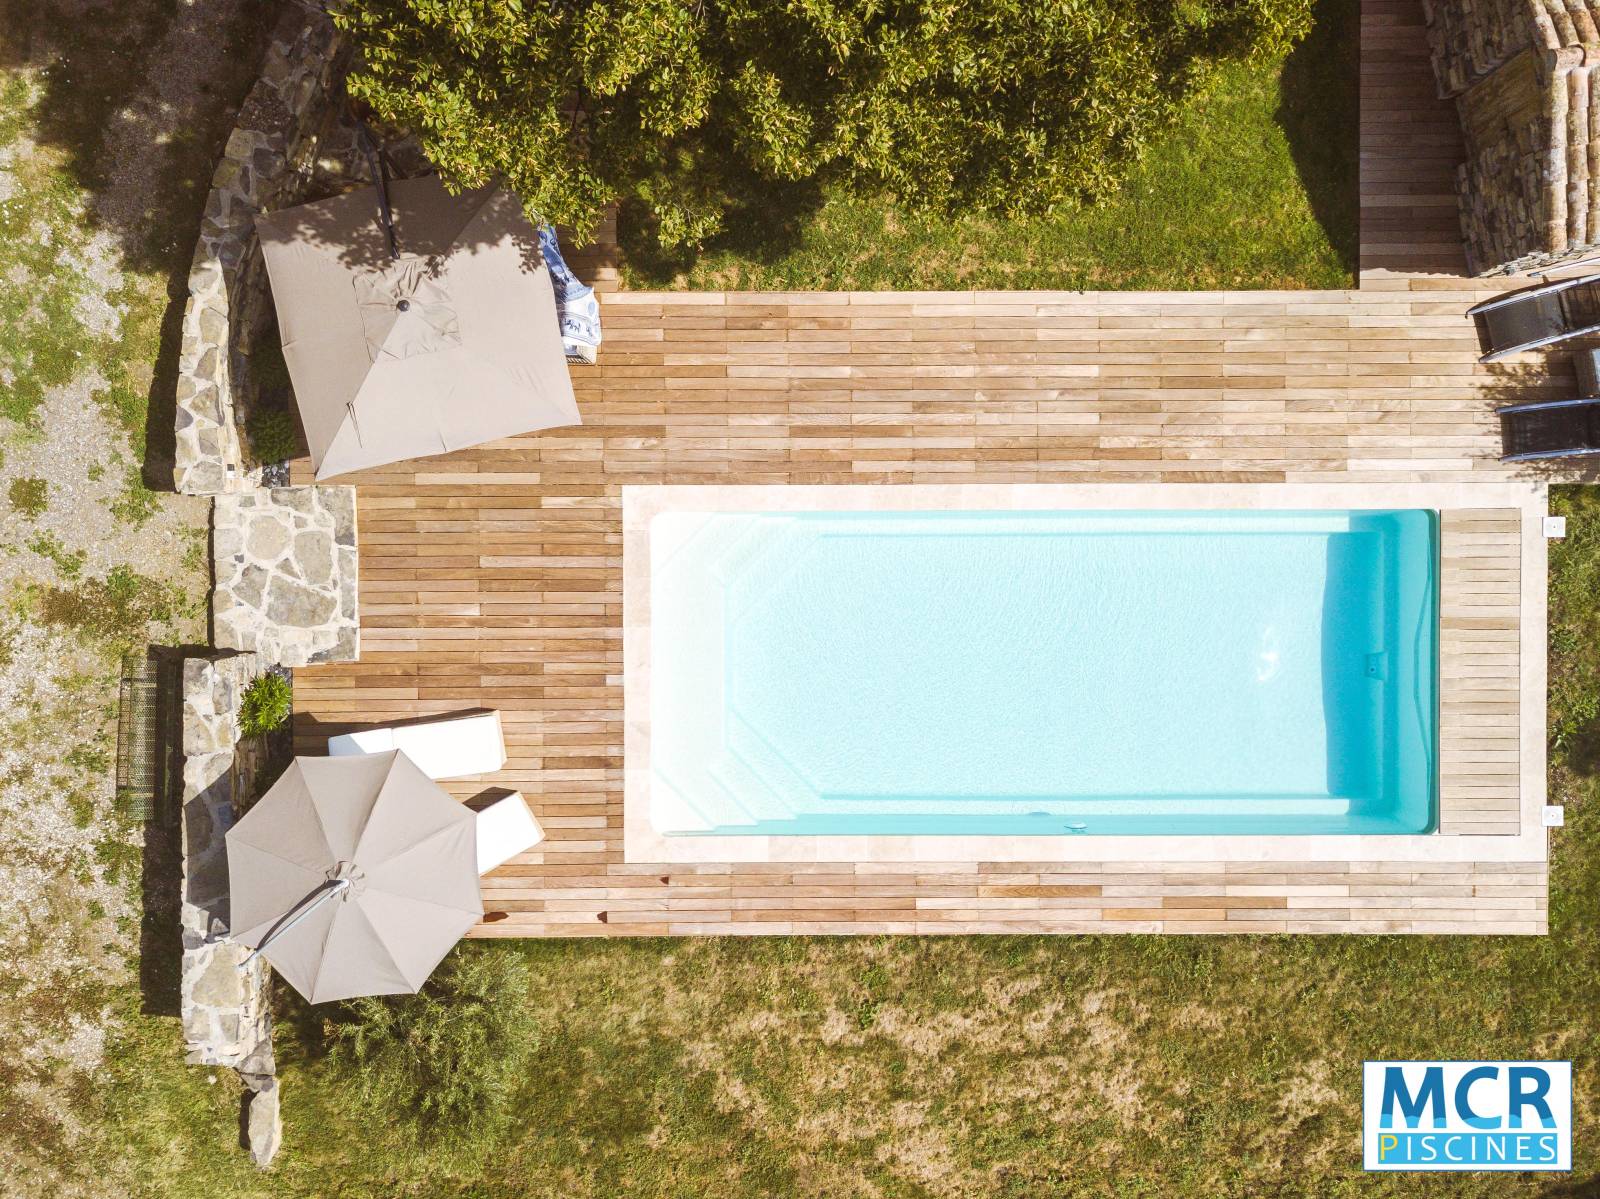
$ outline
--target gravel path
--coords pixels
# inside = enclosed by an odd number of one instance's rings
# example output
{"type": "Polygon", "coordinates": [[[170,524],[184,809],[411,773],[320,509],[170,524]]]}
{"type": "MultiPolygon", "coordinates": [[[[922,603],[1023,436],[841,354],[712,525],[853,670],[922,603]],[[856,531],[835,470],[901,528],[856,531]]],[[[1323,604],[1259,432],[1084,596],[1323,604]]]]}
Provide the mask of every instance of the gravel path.
{"type": "Polygon", "coordinates": [[[260,17],[239,0],[199,3],[133,1],[45,6],[49,18],[34,23],[22,61],[0,69],[0,546],[0,890],[0,977],[0,1112],[0,1195],[115,1195],[103,1125],[107,1042],[138,1012],[140,830],[116,812],[113,800],[118,663],[122,650],[149,640],[167,644],[205,638],[207,503],[143,488],[142,406],[155,383],[173,296],[181,293],[206,178],[257,54],[250,37],[260,17]]]}

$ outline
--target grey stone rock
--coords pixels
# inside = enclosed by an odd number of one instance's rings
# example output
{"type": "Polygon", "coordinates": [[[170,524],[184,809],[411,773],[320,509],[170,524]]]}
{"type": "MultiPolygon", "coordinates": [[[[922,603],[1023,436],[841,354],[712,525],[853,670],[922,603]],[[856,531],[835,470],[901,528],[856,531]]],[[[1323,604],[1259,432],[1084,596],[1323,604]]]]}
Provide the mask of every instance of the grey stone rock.
{"type": "Polygon", "coordinates": [[[239,959],[232,953],[219,950],[213,956],[191,989],[190,994],[191,1001],[196,1004],[209,1007],[239,1006],[244,1000],[241,972],[238,968],[239,959]]]}
{"type": "Polygon", "coordinates": [[[257,609],[261,607],[269,572],[253,564],[246,564],[241,571],[238,580],[232,587],[232,593],[235,599],[244,604],[257,609]]]}
{"type": "Polygon", "coordinates": [[[262,1082],[269,1082],[275,1077],[275,1056],[270,1036],[258,1040],[252,1049],[236,1065],[247,1087],[253,1090],[260,1090],[262,1082]]]}
{"type": "Polygon", "coordinates": [[[281,1147],[283,1130],[280,1106],[279,1086],[275,1078],[250,1095],[247,1119],[247,1137],[251,1157],[257,1166],[264,1168],[270,1164],[281,1147]]]}
{"type": "Polygon", "coordinates": [[[258,562],[271,563],[280,558],[290,545],[290,530],[286,524],[273,517],[265,516],[250,522],[246,536],[245,547],[248,554],[258,562]]]}
{"type": "MultiPolygon", "coordinates": [[[[214,558],[218,560],[230,560],[243,551],[243,539],[238,529],[230,525],[219,524],[213,531],[213,541],[212,546],[214,558]]],[[[222,510],[219,505],[218,511],[219,517],[222,510]]]]}
{"type": "Polygon", "coordinates": [[[338,629],[331,644],[319,649],[313,656],[312,660],[319,663],[359,661],[359,631],[351,626],[338,629]]]}
{"type": "Polygon", "coordinates": [[[318,488],[318,500],[321,507],[332,518],[335,540],[340,546],[354,546],[356,542],[356,509],[355,488],[347,486],[318,488]]]}
{"type": "Polygon", "coordinates": [[[351,625],[356,624],[358,615],[357,606],[357,576],[353,567],[342,563],[339,581],[339,606],[340,614],[344,621],[351,625]]]}
{"type": "Polygon", "coordinates": [[[225,853],[212,853],[190,867],[188,874],[188,887],[192,902],[202,906],[209,906],[228,892],[228,865],[225,853]]]}
{"type": "Polygon", "coordinates": [[[204,308],[199,314],[200,335],[213,344],[220,344],[226,341],[228,334],[227,320],[224,314],[210,308],[204,308]]]}
{"type": "Polygon", "coordinates": [[[217,495],[223,492],[226,480],[224,467],[220,459],[206,458],[194,463],[176,482],[177,489],[183,493],[197,495],[217,495]]]}
{"type": "Polygon", "coordinates": [[[202,800],[197,798],[185,804],[183,814],[185,843],[192,853],[210,845],[213,837],[214,825],[208,804],[202,800]]]}
{"type": "Polygon", "coordinates": [[[314,492],[319,489],[308,487],[271,488],[267,493],[271,503],[281,508],[297,513],[305,514],[313,511],[314,492]]]}
{"type": "Polygon", "coordinates": [[[278,576],[272,579],[268,592],[267,615],[270,620],[279,625],[301,628],[308,628],[325,624],[337,611],[337,602],[334,596],[278,576]]]}

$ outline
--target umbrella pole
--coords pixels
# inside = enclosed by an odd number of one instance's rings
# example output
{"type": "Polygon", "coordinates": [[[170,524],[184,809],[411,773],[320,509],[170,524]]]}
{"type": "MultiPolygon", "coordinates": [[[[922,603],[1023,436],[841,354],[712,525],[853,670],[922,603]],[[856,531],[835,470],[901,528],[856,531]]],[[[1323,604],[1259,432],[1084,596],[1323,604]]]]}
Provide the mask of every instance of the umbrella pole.
{"type": "Polygon", "coordinates": [[[383,227],[391,260],[397,260],[399,256],[397,238],[388,196],[388,175],[386,163],[365,122],[357,116],[356,123],[359,142],[372,174],[379,204],[381,223],[383,227]]]}
{"type": "Polygon", "coordinates": [[[251,953],[240,964],[241,969],[247,966],[258,956],[262,954],[268,943],[281,934],[288,931],[301,920],[328,900],[348,888],[353,881],[348,878],[340,878],[327,881],[289,910],[266,934],[251,953]]]}

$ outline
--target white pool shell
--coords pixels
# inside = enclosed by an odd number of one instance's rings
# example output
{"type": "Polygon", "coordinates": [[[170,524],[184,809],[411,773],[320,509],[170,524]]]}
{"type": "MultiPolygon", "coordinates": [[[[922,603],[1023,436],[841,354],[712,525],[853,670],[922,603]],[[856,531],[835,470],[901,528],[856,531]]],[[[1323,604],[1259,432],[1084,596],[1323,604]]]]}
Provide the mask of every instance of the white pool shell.
{"type": "Polygon", "coordinates": [[[1545,796],[1545,707],[1546,546],[1542,526],[1547,494],[1542,483],[1458,484],[1240,484],[1076,485],[1026,484],[786,486],[649,486],[623,488],[625,713],[624,850],[626,861],[660,863],[819,862],[946,863],[969,862],[1407,862],[1544,860],[1547,834],[1541,823],[1545,796]],[[1248,510],[1381,509],[1514,510],[1521,512],[1520,627],[1520,821],[1517,835],[1441,832],[1418,835],[1135,836],[797,835],[664,835],[650,823],[650,521],[661,512],[966,510],[973,511],[1241,509],[1248,510]]]}

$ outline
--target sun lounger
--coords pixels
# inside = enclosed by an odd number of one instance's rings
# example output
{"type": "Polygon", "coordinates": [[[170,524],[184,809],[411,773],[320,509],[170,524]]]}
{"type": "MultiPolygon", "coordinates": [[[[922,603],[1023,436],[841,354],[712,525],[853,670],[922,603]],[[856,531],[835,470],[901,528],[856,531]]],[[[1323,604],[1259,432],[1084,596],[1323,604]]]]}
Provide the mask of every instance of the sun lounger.
{"type": "Polygon", "coordinates": [[[529,809],[521,794],[513,791],[477,811],[477,846],[479,875],[485,874],[521,853],[539,844],[544,838],[544,831],[529,809]]]}
{"type": "Polygon", "coordinates": [[[506,756],[499,712],[481,714],[363,731],[329,738],[328,753],[333,756],[401,750],[432,780],[493,773],[504,765],[506,756]]]}
{"type": "Polygon", "coordinates": [[[1591,397],[1520,404],[1497,409],[1502,422],[1503,462],[1512,462],[1600,454],[1600,399],[1591,397]]]}
{"type": "Polygon", "coordinates": [[[1600,275],[1587,275],[1543,284],[1481,303],[1469,310],[1468,315],[1474,320],[1482,353],[1479,362],[1490,362],[1515,353],[1551,345],[1576,336],[1600,331],[1600,275]]]}

